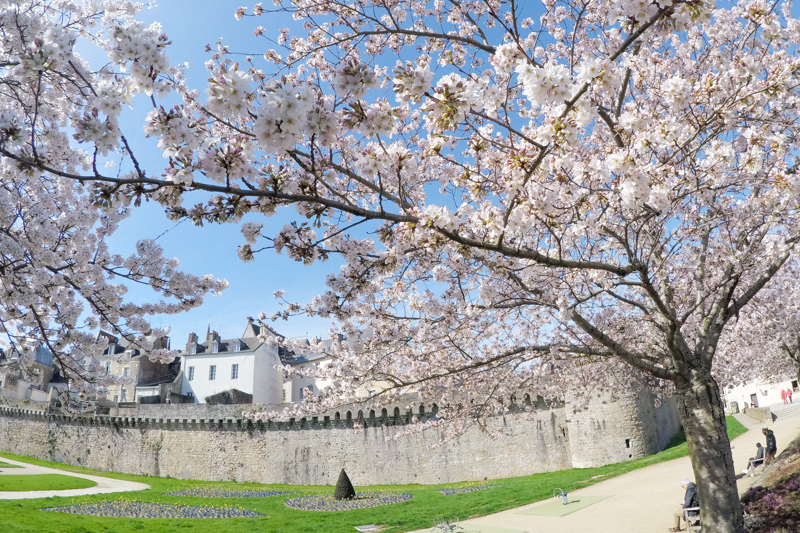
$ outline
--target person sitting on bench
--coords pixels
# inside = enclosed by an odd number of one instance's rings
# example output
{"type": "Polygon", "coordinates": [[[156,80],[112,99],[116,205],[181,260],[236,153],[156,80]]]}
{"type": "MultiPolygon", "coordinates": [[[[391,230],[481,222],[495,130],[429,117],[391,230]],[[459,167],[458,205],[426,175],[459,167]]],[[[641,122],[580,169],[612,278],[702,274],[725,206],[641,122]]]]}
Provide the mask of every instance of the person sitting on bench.
{"type": "Polygon", "coordinates": [[[758,466],[762,465],[764,462],[765,449],[762,446],[760,442],[756,443],[757,451],[756,456],[749,459],[748,468],[743,471],[743,473],[748,475],[753,478],[754,474],[754,469],[758,466]]]}
{"type": "MultiPolygon", "coordinates": [[[[695,508],[699,507],[698,497],[696,484],[687,478],[681,481],[681,485],[685,490],[685,494],[684,501],[680,508],[676,510],[674,515],[675,519],[675,527],[669,529],[670,532],[674,532],[681,531],[680,523],[684,516],[684,509],[691,508],[695,508]]],[[[696,520],[697,512],[693,513],[689,513],[689,518],[693,518],[696,520]]]]}

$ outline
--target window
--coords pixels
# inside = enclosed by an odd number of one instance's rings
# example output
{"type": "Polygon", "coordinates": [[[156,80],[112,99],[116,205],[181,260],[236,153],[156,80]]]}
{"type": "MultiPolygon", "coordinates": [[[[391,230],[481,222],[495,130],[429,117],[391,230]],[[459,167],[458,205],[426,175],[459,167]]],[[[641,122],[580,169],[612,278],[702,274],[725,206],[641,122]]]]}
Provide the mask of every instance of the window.
{"type": "Polygon", "coordinates": [[[192,344],[189,349],[190,354],[196,354],[197,352],[197,346],[196,344],[192,344]]]}
{"type": "Polygon", "coordinates": [[[194,379],[195,369],[195,367],[194,366],[190,366],[189,368],[188,366],[188,380],[191,381],[194,379]]]}
{"type": "Polygon", "coordinates": [[[284,388],[282,392],[282,401],[285,402],[287,401],[287,390],[284,388]]]}
{"type": "Polygon", "coordinates": [[[233,345],[233,351],[237,352],[241,350],[241,342],[238,340],[236,340],[233,345]]]}
{"type": "Polygon", "coordinates": [[[121,391],[120,401],[122,402],[126,402],[127,400],[127,389],[124,389],[124,387],[121,391]]]}
{"type": "Polygon", "coordinates": [[[111,368],[111,362],[106,362],[105,365],[105,369],[106,375],[110,374],[111,368]]]}
{"type": "Polygon", "coordinates": [[[237,364],[232,364],[231,371],[231,379],[238,379],[239,371],[239,365],[237,364]]]}
{"type": "Polygon", "coordinates": [[[188,391],[187,394],[187,396],[191,398],[192,396],[193,398],[193,393],[192,391],[188,391]]]}
{"type": "Polygon", "coordinates": [[[129,367],[125,367],[123,370],[123,376],[124,378],[128,378],[130,375],[130,369],[129,367]]]}
{"type": "Polygon", "coordinates": [[[213,353],[218,353],[219,349],[219,347],[218,343],[214,342],[211,347],[212,354],[213,353]]]}
{"type": "Polygon", "coordinates": [[[216,372],[216,365],[211,365],[209,369],[209,380],[215,380],[216,372]]]}

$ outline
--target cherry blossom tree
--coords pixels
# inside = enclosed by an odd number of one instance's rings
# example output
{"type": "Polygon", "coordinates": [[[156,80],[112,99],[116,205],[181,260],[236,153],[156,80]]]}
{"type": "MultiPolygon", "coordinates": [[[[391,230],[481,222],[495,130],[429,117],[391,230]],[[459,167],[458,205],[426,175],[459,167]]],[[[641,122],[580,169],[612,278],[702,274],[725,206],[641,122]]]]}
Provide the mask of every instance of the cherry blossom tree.
{"type": "Polygon", "coordinates": [[[165,43],[157,27],[146,28],[132,18],[137,9],[131,4],[106,2],[4,2],[0,3],[0,186],[0,328],[8,351],[18,353],[24,362],[33,357],[33,351],[41,342],[52,352],[56,365],[69,384],[63,397],[65,408],[77,402],[88,409],[98,387],[104,387],[108,378],[97,358],[106,347],[108,337],[96,335],[99,327],[128,338],[153,358],[172,359],[175,354],[165,349],[153,349],[151,340],[167,333],[151,326],[146,318],[158,313],[175,313],[200,305],[206,292],[223,290],[226,282],[179,272],[177,259],[169,259],[152,239],[138,242],[135,253],[125,257],[111,251],[106,240],[129,213],[132,196],[100,197],[92,184],[74,176],[97,172],[104,156],[117,149],[136,170],[136,160],[117,126],[121,107],[138,93],[166,92],[170,85],[158,79],[162,70],[169,68],[164,55],[165,43]],[[113,62],[96,72],[72,50],[77,38],[96,40],[113,62]],[[135,303],[124,298],[129,286],[139,284],[149,286],[164,299],[149,303],[135,303]]]}
{"type": "Polygon", "coordinates": [[[733,319],[734,323],[726,331],[720,341],[718,360],[714,370],[715,377],[721,387],[742,385],[747,382],[778,383],[793,375],[800,379],[800,296],[797,284],[799,270],[796,261],[786,265],[752,301],[746,313],[733,319]]]}
{"type": "MultiPolygon", "coordinates": [[[[278,229],[251,219],[241,225],[244,240],[238,255],[247,262],[268,247],[306,264],[338,256],[344,265],[327,279],[330,290],[305,307],[290,303],[285,316],[300,311],[339,320],[349,341],[331,346],[336,362],[319,373],[333,380],[329,388],[307,402],[304,410],[323,410],[358,398],[355,390],[379,382],[384,389],[371,402],[392,401],[411,388],[438,402],[441,431],[455,433],[505,408],[511,396],[558,398],[588,390],[648,386],[676,396],[700,493],[704,530],[742,533],[743,522],[714,364],[723,334],[795,253],[798,243],[796,149],[800,26],[785,1],[746,0],[721,8],[700,0],[614,1],[547,0],[541,5],[498,0],[388,0],[328,1],[296,0],[271,7],[240,8],[235,15],[248,21],[274,10],[291,13],[303,25],[297,36],[287,27],[274,40],[261,25],[252,31],[268,48],[261,58],[233,56],[221,43],[208,61],[209,81],[204,91],[186,85],[179,70],[169,69],[160,52],[167,41],[127,17],[128,3],[102,2],[105,10],[117,10],[93,36],[110,57],[112,68],[90,73],[58,39],[88,30],[71,25],[84,14],[64,15],[60,24],[23,31],[6,22],[3,30],[19,41],[4,61],[4,87],[26,87],[4,102],[12,119],[0,128],[4,163],[36,176],[74,180],[74,187],[93,187],[95,204],[110,212],[147,197],[163,204],[171,217],[198,222],[239,222],[246,213],[270,216],[283,206],[295,207],[296,221],[278,229]],[[144,130],[158,142],[167,161],[162,176],[148,174],[136,163],[120,130],[113,105],[137,90],[157,94],[172,89],[184,98],[177,106],[154,106],[144,130]],[[108,153],[126,157],[125,171],[112,174],[97,164],[108,153]],[[70,96],[46,106],[39,83],[70,96]],[[86,151],[64,153],[67,130],[86,151]],[[189,205],[195,191],[207,195],[189,205]]],[[[74,6],[51,1],[34,9],[73,10],[74,6]]],[[[21,17],[26,6],[4,16],[21,17]]]]}

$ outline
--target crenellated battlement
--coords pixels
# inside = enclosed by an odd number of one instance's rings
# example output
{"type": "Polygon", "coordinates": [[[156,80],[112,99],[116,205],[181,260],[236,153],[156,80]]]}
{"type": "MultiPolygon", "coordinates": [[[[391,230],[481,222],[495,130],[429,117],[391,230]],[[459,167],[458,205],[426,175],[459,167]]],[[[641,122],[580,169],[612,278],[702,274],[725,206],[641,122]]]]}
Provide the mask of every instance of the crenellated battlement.
{"type": "Polygon", "coordinates": [[[73,416],[48,412],[45,406],[0,406],[0,450],[101,470],[199,480],[224,480],[300,484],[333,484],[342,467],[363,485],[386,483],[444,483],[498,478],[622,461],[658,451],[678,429],[677,412],[669,402],[656,409],[647,395],[635,394],[613,401],[600,397],[592,400],[589,408],[576,413],[567,406],[526,398],[509,400],[503,415],[486,420],[487,430],[501,435],[494,439],[475,427],[441,447],[442,431],[436,427],[423,432],[408,432],[409,426],[436,418],[437,404],[410,400],[376,409],[359,404],[314,416],[255,419],[255,412],[279,412],[285,405],[152,404],[113,409],[110,414],[73,416]]]}

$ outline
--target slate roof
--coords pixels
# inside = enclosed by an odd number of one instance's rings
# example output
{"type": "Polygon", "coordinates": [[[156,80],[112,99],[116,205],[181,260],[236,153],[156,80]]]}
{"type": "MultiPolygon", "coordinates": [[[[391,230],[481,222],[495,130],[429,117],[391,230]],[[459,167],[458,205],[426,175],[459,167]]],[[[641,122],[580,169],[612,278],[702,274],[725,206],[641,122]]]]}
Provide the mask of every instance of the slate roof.
{"type": "MultiPolygon", "coordinates": [[[[226,354],[253,351],[264,343],[257,338],[264,328],[270,334],[282,339],[286,338],[268,326],[258,325],[252,318],[248,318],[248,324],[242,337],[230,339],[221,339],[216,331],[208,329],[205,341],[201,342],[196,333],[190,333],[186,348],[183,355],[189,357],[193,355],[210,354],[226,354]],[[233,350],[235,341],[242,343],[239,352],[233,350]],[[218,346],[217,352],[212,352],[212,345],[215,341],[218,346]],[[196,352],[192,355],[191,350],[192,345],[196,345],[196,352]]],[[[310,349],[310,343],[307,338],[301,338],[309,348],[298,352],[293,351],[284,346],[278,346],[278,356],[283,365],[295,365],[324,359],[327,355],[314,352],[310,349]]],[[[327,339],[324,344],[329,347],[332,341],[327,339]]]]}
{"type": "Polygon", "coordinates": [[[207,332],[205,341],[201,342],[196,333],[190,333],[184,355],[188,356],[213,353],[223,354],[230,353],[237,353],[253,351],[263,344],[258,338],[263,328],[276,337],[284,337],[267,326],[259,326],[252,318],[248,318],[248,324],[241,338],[221,339],[218,333],[209,328],[207,332]],[[215,341],[217,344],[217,352],[212,352],[212,346],[215,341]],[[238,351],[234,350],[234,346],[237,341],[241,344],[238,351]],[[194,354],[191,353],[191,346],[196,344],[196,350],[194,354]]]}
{"type": "MultiPolygon", "coordinates": [[[[109,344],[107,349],[103,352],[103,356],[117,356],[123,354],[128,350],[131,350],[131,359],[142,355],[142,351],[133,346],[132,342],[125,338],[120,338],[110,333],[101,330],[98,334],[98,339],[104,337],[108,339],[109,344]]],[[[165,336],[154,340],[152,345],[156,349],[165,348],[169,348],[169,338],[165,336]]]]}

